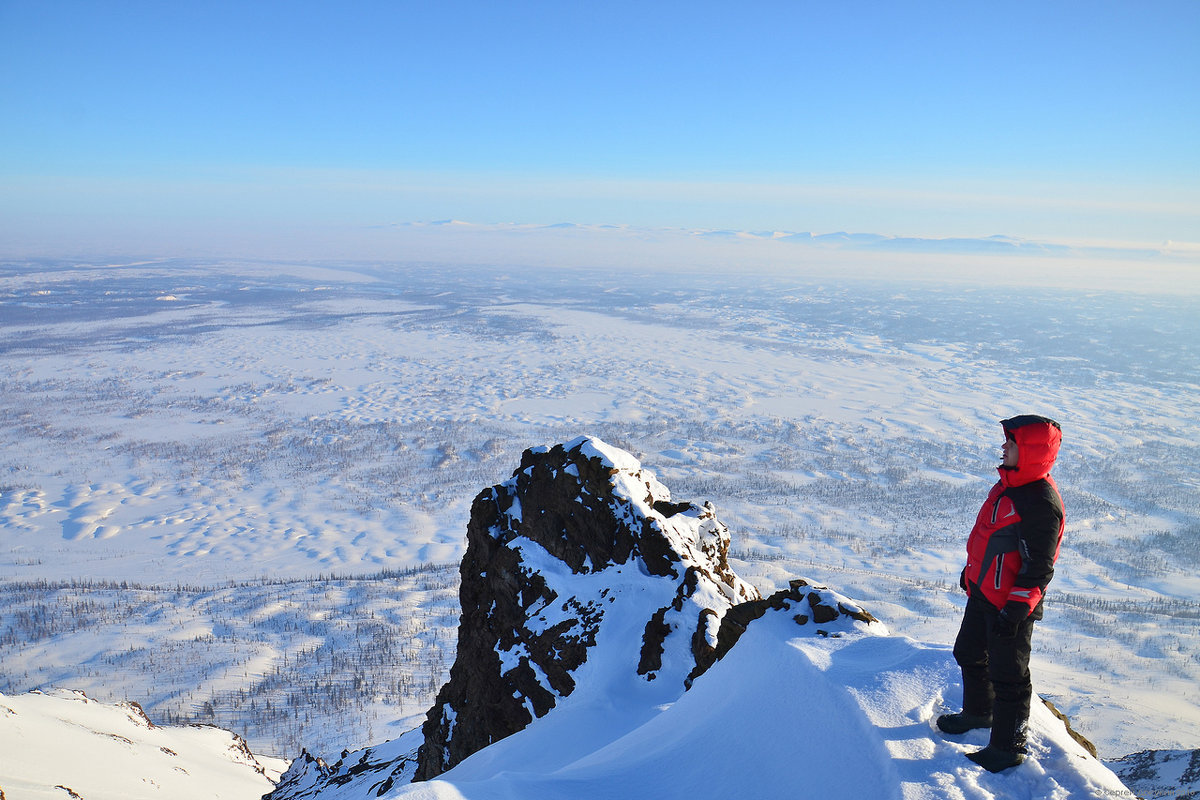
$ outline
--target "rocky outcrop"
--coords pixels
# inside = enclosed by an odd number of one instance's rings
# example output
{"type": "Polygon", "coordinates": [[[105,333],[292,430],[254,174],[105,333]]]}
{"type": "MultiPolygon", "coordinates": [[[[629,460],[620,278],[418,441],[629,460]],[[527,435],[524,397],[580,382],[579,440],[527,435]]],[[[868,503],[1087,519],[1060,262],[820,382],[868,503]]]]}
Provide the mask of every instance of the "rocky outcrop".
{"type": "Polygon", "coordinates": [[[734,573],[728,563],[729,533],[710,505],[672,502],[669,491],[630,455],[593,438],[584,437],[555,447],[528,449],[510,480],[479,493],[472,506],[467,551],[461,565],[461,617],[456,662],[424,725],[417,780],[433,778],[480,749],[523,728],[576,690],[576,673],[599,647],[607,616],[617,613],[627,620],[631,605],[641,604],[641,636],[627,666],[645,681],[677,681],[682,692],[697,668],[697,657],[708,660],[721,619],[736,604],[760,599],[757,591],[734,573]]]}
{"type": "Polygon", "coordinates": [[[319,787],[323,786],[326,780],[333,772],[321,758],[312,755],[306,750],[302,750],[301,755],[293,760],[286,771],[282,774],[273,791],[264,796],[263,798],[286,797],[298,800],[314,796],[319,787]]]}
{"type": "Polygon", "coordinates": [[[1068,717],[1064,714],[1049,700],[1045,698],[1040,698],[1042,702],[1053,715],[1062,722],[1069,736],[1089,753],[1093,758],[1098,757],[1097,748],[1092,742],[1079,732],[1074,729],[1068,717]]]}
{"type": "Polygon", "coordinates": [[[764,599],[728,565],[730,534],[711,504],[674,501],[667,489],[630,454],[588,436],[564,444],[527,450],[509,480],[480,492],[473,503],[461,571],[461,615],[455,663],[422,728],[377,747],[345,754],[332,768],[306,754],[284,775],[270,800],[304,800],[338,787],[331,797],[376,797],[405,782],[433,779],[492,743],[509,736],[571,700],[607,703],[615,690],[629,707],[661,708],[672,703],[731,648],[752,622],[773,609],[783,612],[812,635],[835,637],[870,626],[878,633],[884,628],[851,600],[826,588],[795,579],[787,588],[764,599]]]}
{"type": "Polygon", "coordinates": [[[412,731],[396,739],[383,744],[353,752],[343,752],[340,759],[331,766],[305,750],[292,763],[280,778],[274,790],[264,796],[264,800],[311,800],[327,792],[353,797],[372,798],[383,796],[394,787],[411,782],[416,768],[416,749],[419,744],[419,731],[412,731]]]}
{"type": "Polygon", "coordinates": [[[814,585],[803,579],[793,579],[787,589],[781,590],[766,598],[744,602],[732,607],[719,622],[715,644],[699,640],[694,643],[696,666],[689,678],[689,682],[704,672],[731,649],[752,622],[761,617],[769,610],[792,612],[792,620],[801,627],[810,627],[816,635],[837,637],[853,626],[847,624],[855,621],[870,624],[879,622],[875,617],[847,598],[823,586],[814,585]]]}

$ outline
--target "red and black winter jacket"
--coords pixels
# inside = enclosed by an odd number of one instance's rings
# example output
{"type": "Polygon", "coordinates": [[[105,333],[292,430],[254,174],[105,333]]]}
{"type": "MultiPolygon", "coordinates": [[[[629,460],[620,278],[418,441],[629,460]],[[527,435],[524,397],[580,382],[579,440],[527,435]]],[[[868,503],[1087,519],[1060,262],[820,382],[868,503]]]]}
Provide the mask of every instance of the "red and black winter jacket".
{"type": "Polygon", "coordinates": [[[1025,415],[1002,421],[1005,434],[1013,438],[1017,446],[1017,467],[999,467],[1000,479],[991,490],[978,515],[967,542],[967,565],[963,573],[964,583],[970,595],[980,594],[1014,621],[1042,617],[1042,599],[1053,574],[1065,526],[1062,500],[1050,471],[1056,459],[1061,441],[1061,428],[1052,419],[1033,415],[1025,415]]]}

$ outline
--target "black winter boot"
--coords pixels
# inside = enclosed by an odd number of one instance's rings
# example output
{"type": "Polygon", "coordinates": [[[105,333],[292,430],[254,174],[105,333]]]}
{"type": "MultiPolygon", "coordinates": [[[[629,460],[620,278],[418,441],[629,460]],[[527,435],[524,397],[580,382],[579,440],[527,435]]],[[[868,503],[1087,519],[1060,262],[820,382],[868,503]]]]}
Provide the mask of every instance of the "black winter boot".
{"type": "Polygon", "coordinates": [[[965,712],[941,715],[935,722],[940,731],[950,734],[960,734],[972,730],[982,728],[990,728],[992,724],[992,716],[969,714],[965,712]]]}
{"type": "Polygon", "coordinates": [[[1024,761],[1025,754],[1008,751],[990,745],[982,750],[967,754],[967,758],[978,764],[990,772],[997,773],[1018,765],[1024,761]]]}
{"type": "Polygon", "coordinates": [[[1014,703],[1002,702],[999,698],[993,708],[993,722],[988,749],[1021,755],[1026,752],[1029,706],[1021,702],[1014,703]]]}

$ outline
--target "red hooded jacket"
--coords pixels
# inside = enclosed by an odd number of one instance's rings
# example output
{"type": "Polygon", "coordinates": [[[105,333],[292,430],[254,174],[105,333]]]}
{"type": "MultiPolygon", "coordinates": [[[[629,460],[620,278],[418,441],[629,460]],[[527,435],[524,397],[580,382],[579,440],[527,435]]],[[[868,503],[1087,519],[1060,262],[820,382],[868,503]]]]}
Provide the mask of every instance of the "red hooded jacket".
{"type": "Polygon", "coordinates": [[[974,596],[978,593],[1013,620],[1020,621],[1031,615],[1038,620],[1042,615],[1041,600],[1052,577],[1065,526],[1062,500],[1050,471],[1056,459],[1061,441],[1061,428],[1054,420],[1034,415],[1024,415],[1001,421],[1005,434],[1013,438],[1017,446],[1017,467],[999,467],[1000,480],[994,485],[980,511],[967,542],[967,565],[962,576],[968,593],[974,596]]]}

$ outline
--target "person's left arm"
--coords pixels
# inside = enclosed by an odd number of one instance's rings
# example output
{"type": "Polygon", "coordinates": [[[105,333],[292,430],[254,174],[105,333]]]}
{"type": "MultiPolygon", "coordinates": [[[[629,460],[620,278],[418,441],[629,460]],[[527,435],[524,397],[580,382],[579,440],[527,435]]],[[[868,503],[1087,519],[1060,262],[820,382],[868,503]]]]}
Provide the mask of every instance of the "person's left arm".
{"type": "Polygon", "coordinates": [[[1044,485],[1028,487],[1031,491],[1017,493],[1013,500],[1020,518],[1019,531],[1019,544],[1021,559],[1021,567],[1003,610],[1004,616],[1014,623],[1022,621],[1036,608],[1053,576],[1063,524],[1062,504],[1052,486],[1044,485]]]}

